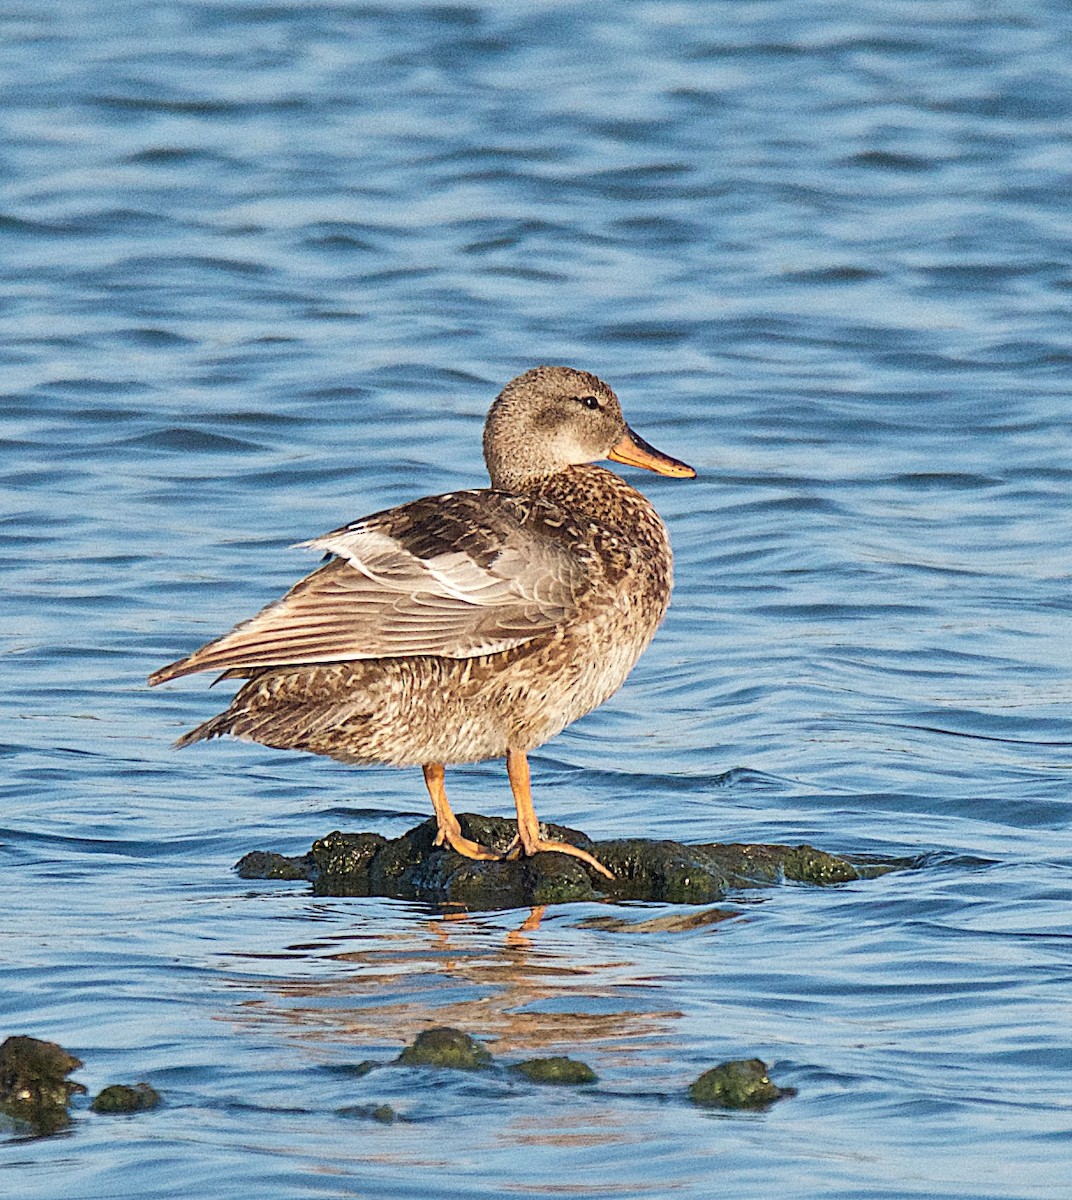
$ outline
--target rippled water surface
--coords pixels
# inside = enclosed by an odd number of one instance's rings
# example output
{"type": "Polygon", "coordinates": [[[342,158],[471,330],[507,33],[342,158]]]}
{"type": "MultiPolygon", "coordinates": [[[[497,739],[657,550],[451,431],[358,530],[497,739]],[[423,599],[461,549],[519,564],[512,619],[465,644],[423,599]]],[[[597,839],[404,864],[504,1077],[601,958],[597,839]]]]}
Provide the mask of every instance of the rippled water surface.
{"type": "MultiPolygon", "coordinates": [[[[1070,701],[1070,417],[1072,13],[1058,0],[825,3],[821,0],[417,3],[10,0],[0,12],[0,271],[3,719],[0,1031],[55,1039],[83,1059],[86,1086],[149,1079],[166,1097],[159,1111],[125,1119],[77,1114],[67,1135],[0,1144],[0,1193],[27,1198],[424,1196],[1066,1198],[1072,1176],[1070,701]],[[480,420],[500,385],[536,362],[570,362],[608,378],[640,433],[700,469],[696,483],[638,478],[672,528],[679,584],[666,624],[621,694],[533,756],[539,814],[601,836],[772,841],[911,857],[914,869],[831,890],[788,885],[729,898],[736,918],[673,932],[629,928],[668,906],[559,906],[526,926],[527,911],[454,916],[402,902],[313,898],[305,884],[239,881],[231,865],[252,847],[297,853],[334,827],[398,833],[429,811],[419,772],[363,769],[228,741],[173,753],[170,741],[222,704],[195,679],[148,692],[145,675],[257,609],[312,565],[292,543],[412,496],[481,483],[480,420]],[[600,1073],[597,1088],[564,1094],[500,1076],[344,1071],[362,1059],[388,1059],[422,1027],[445,1022],[482,1037],[500,1061],[571,1052],[600,1073]],[[764,1113],[716,1114],[688,1106],[684,1086],[716,1061],[756,1055],[799,1094],[764,1113]],[[387,1127],[338,1110],[387,1103],[406,1119],[387,1127]]],[[[457,808],[510,812],[501,763],[451,773],[457,808]]]]}

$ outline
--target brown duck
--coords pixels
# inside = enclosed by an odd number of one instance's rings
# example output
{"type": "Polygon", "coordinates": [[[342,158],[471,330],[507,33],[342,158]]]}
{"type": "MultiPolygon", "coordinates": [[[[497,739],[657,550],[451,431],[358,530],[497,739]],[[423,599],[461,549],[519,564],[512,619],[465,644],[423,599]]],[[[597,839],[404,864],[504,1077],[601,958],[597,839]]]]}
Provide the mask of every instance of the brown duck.
{"type": "Polygon", "coordinates": [[[695,477],[694,469],[652,448],[627,427],[614,391],[592,374],[563,367],[540,366],[511,381],[492,404],[484,429],[484,454],[492,486],[421,499],[369,516],[305,544],[334,556],[279,599],[226,635],[149,676],[152,685],[206,669],[247,680],[226,710],[180,738],[177,747],[226,734],[273,747],[313,751],[347,763],[421,765],[438,823],[438,841],[471,858],[495,859],[552,850],[578,857],[609,876],[605,868],[582,849],[542,837],[531,796],[527,755],[618,690],[664,617],[672,587],[672,554],[666,529],[650,502],[616,474],[592,463],[605,458],[680,478],[695,477]],[[504,856],[465,837],[444,791],[444,766],[504,757],[516,805],[519,836],[504,856]]]}

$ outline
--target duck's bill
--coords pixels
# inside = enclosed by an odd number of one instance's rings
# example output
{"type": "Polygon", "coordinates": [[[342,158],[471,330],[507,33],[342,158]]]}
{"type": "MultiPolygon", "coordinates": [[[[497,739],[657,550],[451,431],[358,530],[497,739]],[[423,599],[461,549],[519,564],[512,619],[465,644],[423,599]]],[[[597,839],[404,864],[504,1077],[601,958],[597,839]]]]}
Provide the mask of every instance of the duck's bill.
{"type": "Polygon", "coordinates": [[[680,478],[694,478],[697,472],[686,464],[669,456],[654,448],[629,428],[625,434],[606,456],[612,461],[651,470],[662,475],[680,478]]]}

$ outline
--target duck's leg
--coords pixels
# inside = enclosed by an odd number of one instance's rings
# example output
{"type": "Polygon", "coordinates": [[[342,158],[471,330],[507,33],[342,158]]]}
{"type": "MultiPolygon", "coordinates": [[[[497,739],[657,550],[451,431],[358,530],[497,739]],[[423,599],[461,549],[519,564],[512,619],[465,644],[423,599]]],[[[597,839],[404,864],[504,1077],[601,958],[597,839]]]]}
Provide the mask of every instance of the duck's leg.
{"type": "Polygon", "coordinates": [[[532,802],[530,775],[526,754],[522,751],[507,749],[507,770],[517,809],[518,837],[522,853],[527,856],[546,851],[560,852],[577,858],[590,865],[609,879],[614,879],[614,875],[589,853],[567,843],[547,840],[540,836],[538,819],[532,802]]]}
{"type": "Polygon", "coordinates": [[[438,830],[434,844],[441,845],[445,842],[458,853],[468,858],[486,860],[498,860],[501,856],[494,851],[464,836],[457,818],[451,808],[445,792],[444,779],[445,775],[443,763],[430,763],[423,766],[424,778],[436,815],[438,830]]]}

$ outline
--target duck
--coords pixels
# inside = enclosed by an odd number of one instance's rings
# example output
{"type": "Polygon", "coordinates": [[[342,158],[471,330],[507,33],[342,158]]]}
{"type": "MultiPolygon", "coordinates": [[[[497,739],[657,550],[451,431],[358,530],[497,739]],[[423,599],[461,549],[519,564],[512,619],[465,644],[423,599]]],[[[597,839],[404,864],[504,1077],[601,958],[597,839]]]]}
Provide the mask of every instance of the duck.
{"type": "Polygon", "coordinates": [[[672,589],[673,559],[668,531],[650,501],[602,460],[681,479],[695,477],[694,468],[652,447],[627,425],[618,398],[607,384],[586,370],[538,365],[509,382],[492,403],[484,425],[483,452],[491,486],[417,499],[367,516],[300,545],[327,555],[322,565],[235,629],[149,675],[152,687],[203,670],[244,681],[225,710],[178,738],[176,748],[227,735],[274,748],[309,751],[346,763],[421,766],[436,821],[435,843],[474,860],[513,860],[546,852],[570,855],[612,880],[614,875],[588,851],[544,836],[534,809],[528,755],[617,692],[665,617],[672,589]],[[517,837],[503,852],[466,837],[445,793],[445,767],[504,758],[517,813],[517,837]]]}

